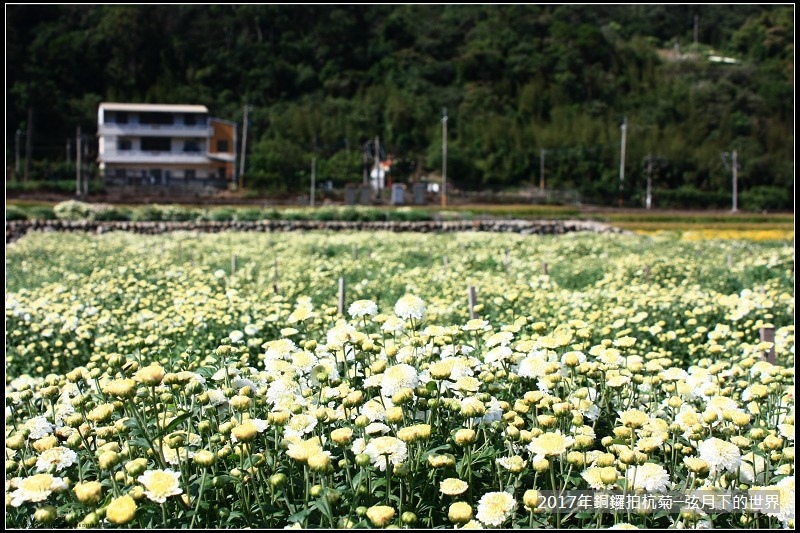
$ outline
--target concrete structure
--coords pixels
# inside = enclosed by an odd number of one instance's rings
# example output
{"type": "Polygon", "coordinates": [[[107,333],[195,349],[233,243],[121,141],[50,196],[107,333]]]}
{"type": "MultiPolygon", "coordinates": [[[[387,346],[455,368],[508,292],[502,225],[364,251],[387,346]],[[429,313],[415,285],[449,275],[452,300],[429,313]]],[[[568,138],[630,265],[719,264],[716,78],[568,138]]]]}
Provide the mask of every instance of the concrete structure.
{"type": "Polygon", "coordinates": [[[224,189],[235,179],[236,123],[210,117],[207,107],[199,105],[144,104],[126,103],[101,103],[98,110],[98,166],[107,186],[137,189],[199,191],[205,189],[224,189]]]}

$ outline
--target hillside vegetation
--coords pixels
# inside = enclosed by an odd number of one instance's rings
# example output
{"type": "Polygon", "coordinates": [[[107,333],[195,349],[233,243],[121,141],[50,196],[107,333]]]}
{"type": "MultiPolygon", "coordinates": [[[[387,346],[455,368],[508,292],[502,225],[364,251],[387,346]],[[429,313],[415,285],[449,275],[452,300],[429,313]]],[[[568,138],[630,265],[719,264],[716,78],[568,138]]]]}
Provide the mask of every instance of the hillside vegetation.
{"type": "Polygon", "coordinates": [[[32,125],[30,179],[71,179],[76,172],[65,161],[65,144],[81,126],[83,133],[96,131],[97,105],[103,101],[204,104],[218,117],[240,122],[249,104],[246,188],[277,193],[307,188],[311,157],[317,157],[317,178],[339,185],[361,181],[363,165],[372,163],[364,145],[378,135],[396,182],[440,173],[442,166],[442,111],[447,108],[447,176],[460,189],[498,189],[540,185],[543,166],[547,189],[577,189],[585,203],[642,205],[648,170],[662,206],[729,207],[732,175],[721,155],[738,151],[741,209],[793,209],[793,5],[748,5],[539,6],[524,5],[7,5],[7,162],[13,162],[15,132],[24,156],[27,130],[32,125]],[[627,119],[624,183],[620,181],[621,125],[627,119]]]}

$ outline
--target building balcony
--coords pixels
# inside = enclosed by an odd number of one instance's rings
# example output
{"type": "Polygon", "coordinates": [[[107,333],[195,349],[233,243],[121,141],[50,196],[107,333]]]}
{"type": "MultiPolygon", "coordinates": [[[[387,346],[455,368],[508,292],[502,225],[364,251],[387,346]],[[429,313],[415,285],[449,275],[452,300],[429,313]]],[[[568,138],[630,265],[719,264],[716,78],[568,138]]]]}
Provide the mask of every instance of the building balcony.
{"type": "Polygon", "coordinates": [[[157,151],[123,150],[107,150],[99,155],[98,159],[100,163],[117,164],[148,164],[152,165],[165,164],[191,164],[198,165],[209,164],[210,160],[204,152],[185,152],[173,151],[169,152],[157,151]]]}
{"type": "Polygon", "coordinates": [[[98,136],[107,136],[140,137],[148,136],[171,137],[178,137],[187,138],[192,137],[209,138],[213,136],[213,128],[208,125],[196,125],[192,126],[180,125],[122,124],[110,123],[98,124],[98,136]]]}

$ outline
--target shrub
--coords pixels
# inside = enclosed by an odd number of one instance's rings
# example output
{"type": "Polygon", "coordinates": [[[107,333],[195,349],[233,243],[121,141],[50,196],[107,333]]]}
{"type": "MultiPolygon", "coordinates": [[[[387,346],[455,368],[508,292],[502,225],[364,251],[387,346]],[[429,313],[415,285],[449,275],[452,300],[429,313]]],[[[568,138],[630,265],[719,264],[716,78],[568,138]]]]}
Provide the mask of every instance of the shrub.
{"type": "Polygon", "coordinates": [[[256,221],[266,219],[266,215],[262,209],[256,208],[242,208],[244,209],[239,209],[234,212],[234,220],[241,221],[256,221]]]}
{"type": "Polygon", "coordinates": [[[44,220],[52,220],[57,218],[55,214],[52,206],[44,205],[33,205],[25,208],[29,219],[44,220]]]}
{"type": "Polygon", "coordinates": [[[162,212],[156,205],[145,205],[133,209],[131,215],[131,221],[161,221],[162,212]]]}
{"type": "Polygon", "coordinates": [[[90,204],[74,200],[69,200],[56,204],[53,209],[53,210],[57,218],[61,220],[93,220],[96,213],[94,207],[90,204]]]}
{"type": "Polygon", "coordinates": [[[757,186],[742,192],[740,196],[740,200],[741,208],[748,211],[791,211],[794,207],[793,202],[794,194],[788,194],[786,190],[780,187],[768,186],[757,186]]]}
{"type": "Polygon", "coordinates": [[[95,216],[95,220],[102,221],[130,221],[132,217],[132,210],[128,208],[119,207],[107,204],[99,204],[95,206],[96,211],[95,216]]]}
{"type": "Polygon", "coordinates": [[[11,205],[7,205],[6,210],[6,221],[19,220],[27,220],[28,216],[24,210],[17,206],[11,205]]]}
{"type": "Polygon", "coordinates": [[[230,221],[234,220],[236,214],[234,209],[229,207],[223,207],[219,208],[210,209],[208,213],[204,218],[208,220],[215,221],[230,221]]]}

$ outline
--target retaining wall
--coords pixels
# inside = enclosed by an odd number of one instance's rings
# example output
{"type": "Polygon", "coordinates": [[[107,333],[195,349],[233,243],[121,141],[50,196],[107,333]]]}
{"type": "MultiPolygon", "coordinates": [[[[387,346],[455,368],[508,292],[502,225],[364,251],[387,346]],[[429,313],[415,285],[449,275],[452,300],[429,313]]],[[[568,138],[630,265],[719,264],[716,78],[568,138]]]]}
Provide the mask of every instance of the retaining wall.
{"type": "Polygon", "coordinates": [[[379,222],[290,220],[170,222],[89,221],[40,220],[6,221],[6,244],[15,241],[30,231],[57,232],[72,232],[79,231],[100,234],[112,231],[123,231],[152,235],[175,231],[191,231],[205,233],[232,231],[272,232],[325,230],[330,231],[380,231],[436,233],[477,231],[482,232],[508,232],[522,234],[563,234],[571,232],[586,231],[598,233],[626,233],[622,230],[597,221],[571,220],[482,220],[460,221],[383,221],[379,222]]]}

